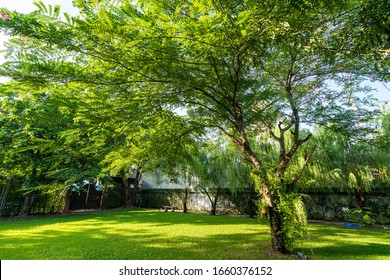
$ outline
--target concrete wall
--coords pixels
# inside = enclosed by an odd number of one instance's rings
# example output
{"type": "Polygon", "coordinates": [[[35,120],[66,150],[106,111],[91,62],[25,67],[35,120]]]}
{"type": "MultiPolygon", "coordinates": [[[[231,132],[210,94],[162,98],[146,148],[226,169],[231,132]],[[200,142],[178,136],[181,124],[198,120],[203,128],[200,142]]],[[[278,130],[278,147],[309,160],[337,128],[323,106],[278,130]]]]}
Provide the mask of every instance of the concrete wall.
{"type": "MultiPolygon", "coordinates": [[[[357,209],[358,207],[355,196],[353,194],[343,193],[313,193],[308,195],[304,200],[308,216],[309,219],[330,220],[345,220],[348,215],[346,210],[357,209]]],[[[375,192],[367,195],[366,204],[365,206],[372,209],[377,212],[383,209],[390,209],[390,192],[375,192]]]]}
{"type": "MultiPolygon", "coordinates": [[[[335,220],[344,221],[348,220],[348,213],[344,210],[348,209],[351,210],[359,208],[355,196],[347,193],[312,193],[305,196],[304,201],[309,219],[326,220],[335,220]]],[[[138,197],[140,200],[139,204],[141,207],[158,208],[167,205],[173,205],[181,210],[182,203],[180,199],[181,189],[161,189],[151,189],[140,191],[138,197]]],[[[219,213],[244,214],[245,210],[245,194],[240,194],[236,195],[226,194],[220,197],[217,209],[219,213]]],[[[189,195],[187,205],[189,211],[209,212],[211,209],[211,204],[206,194],[199,192],[192,191],[189,195]]],[[[383,209],[390,209],[390,192],[380,192],[367,195],[366,206],[376,211],[383,209]]]]}
{"type": "MultiPolygon", "coordinates": [[[[345,221],[348,217],[346,209],[357,209],[358,205],[354,194],[333,192],[325,193],[314,192],[305,195],[304,201],[309,219],[328,220],[336,220],[345,221]]],[[[155,172],[144,175],[141,185],[139,199],[143,200],[138,203],[144,207],[160,208],[165,205],[173,205],[179,208],[181,207],[180,197],[178,197],[183,185],[183,181],[171,182],[167,176],[162,172],[155,171],[155,172]]],[[[223,195],[220,199],[218,205],[218,211],[221,213],[236,213],[243,212],[245,207],[245,198],[242,194],[235,197],[231,195],[223,195]]],[[[390,208],[390,189],[387,191],[379,191],[367,194],[366,202],[365,206],[377,211],[390,208]]],[[[195,211],[208,212],[211,208],[210,202],[206,194],[192,190],[188,200],[187,206],[189,211],[195,211]]]]}
{"type": "MultiPolygon", "coordinates": [[[[182,199],[184,195],[181,189],[144,189],[139,192],[137,196],[138,197],[138,201],[137,205],[148,208],[160,208],[169,205],[174,206],[181,211],[183,204],[182,199]]],[[[220,194],[217,205],[217,213],[227,214],[225,213],[234,214],[245,213],[245,194],[241,193],[233,195],[228,193],[220,194]]],[[[188,211],[199,212],[211,212],[211,203],[206,194],[191,190],[188,195],[187,204],[188,211]]]]}

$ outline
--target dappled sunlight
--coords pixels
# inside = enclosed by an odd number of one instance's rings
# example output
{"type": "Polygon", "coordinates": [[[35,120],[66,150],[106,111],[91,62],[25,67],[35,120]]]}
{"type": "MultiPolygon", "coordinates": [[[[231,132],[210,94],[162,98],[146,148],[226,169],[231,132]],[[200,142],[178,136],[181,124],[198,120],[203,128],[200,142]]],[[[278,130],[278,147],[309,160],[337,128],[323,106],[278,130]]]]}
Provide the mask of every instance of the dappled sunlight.
{"type": "Polygon", "coordinates": [[[363,227],[355,228],[347,228],[340,225],[328,225],[311,224],[309,227],[309,234],[300,244],[301,248],[300,249],[313,259],[340,259],[351,260],[390,259],[390,244],[389,231],[384,229],[378,228],[363,227]]]}
{"type": "MultiPolygon", "coordinates": [[[[58,219],[40,219],[35,220],[32,227],[28,228],[28,221],[22,221],[5,223],[0,236],[6,246],[0,247],[8,250],[0,256],[4,259],[95,259],[188,259],[225,258],[234,259],[236,254],[244,245],[249,250],[260,238],[260,230],[261,226],[257,221],[248,219],[227,217],[212,217],[197,214],[167,213],[148,210],[142,211],[123,210],[97,214],[62,217],[58,219]],[[31,253],[21,254],[17,248],[26,248],[31,253]],[[231,256],[227,256],[225,251],[235,252],[231,256]]],[[[243,254],[242,259],[257,258],[257,253],[250,256],[243,254]]],[[[257,246],[254,250],[259,251],[257,246]]]]}
{"type": "MultiPolygon", "coordinates": [[[[270,250],[270,240],[269,228],[256,220],[239,217],[219,216],[213,217],[197,214],[167,213],[149,210],[116,210],[112,212],[62,216],[58,219],[35,219],[32,223],[28,220],[2,222],[0,228],[0,259],[7,259],[191,259],[294,259],[294,257],[276,254],[270,250]]],[[[328,259],[326,255],[331,250],[333,258],[342,259],[383,259],[390,258],[390,248],[388,254],[384,246],[390,247],[390,239],[386,230],[354,229],[345,228],[341,226],[310,224],[308,236],[299,245],[302,251],[313,259],[328,259]]]]}
{"type": "Polygon", "coordinates": [[[29,242],[25,242],[22,244],[4,244],[0,245],[0,249],[4,250],[13,249],[19,249],[17,250],[23,249],[27,249],[29,247],[36,246],[40,246],[44,244],[45,243],[34,242],[36,241],[32,240],[30,241],[35,241],[33,242],[27,243],[29,242]]]}

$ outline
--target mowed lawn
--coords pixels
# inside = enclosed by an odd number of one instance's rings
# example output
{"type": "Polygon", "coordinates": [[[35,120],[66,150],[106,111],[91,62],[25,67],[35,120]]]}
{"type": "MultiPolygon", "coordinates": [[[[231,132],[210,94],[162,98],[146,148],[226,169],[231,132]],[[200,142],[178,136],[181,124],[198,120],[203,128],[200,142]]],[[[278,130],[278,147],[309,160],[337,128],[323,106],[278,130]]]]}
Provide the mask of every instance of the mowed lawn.
{"type": "MultiPolygon", "coordinates": [[[[273,253],[270,249],[269,227],[254,219],[229,216],[211,216],[200,214],[185,214],[178,212],[162,212],[155,210],[135,209],[110,211],[10,220],[0,220],[0,260],[33,260],[38,259],[61,260],[108,260],[112,259],[121,260],[131,259],[138,260],[200,260],[226,260],[233,259],[240,260],[263,259],[298,259],[294,256],[287,256],[273,253]]],[[[371,228],[346,228],[341,225],[310,224],[308,238],[298,244],[300,250],[313,259],[359,259],[363,260],[376,259],[390,259],[390,233],[389,229],[371,228]]]]}

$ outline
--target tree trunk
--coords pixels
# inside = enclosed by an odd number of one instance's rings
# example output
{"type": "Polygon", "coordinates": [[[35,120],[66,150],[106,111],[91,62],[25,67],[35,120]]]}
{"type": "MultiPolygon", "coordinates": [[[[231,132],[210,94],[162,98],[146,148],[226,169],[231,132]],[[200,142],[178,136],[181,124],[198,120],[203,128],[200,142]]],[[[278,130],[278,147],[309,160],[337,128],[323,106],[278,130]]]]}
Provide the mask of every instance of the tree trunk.
{"type": "Polygon", "coordinates": [[[87,187],[87,193],[86,198],[84,204],[84,210],[85,212],[88,208],[88,203],[90,190],[91,184],[88,184],[87,187]]]}
{"type": "Polygon", "coordinates": [[[185,187],[183,191],[182,204],[183,202],[183,213],[187,213],[188,211],[187,205],[188,195],[189,191],[187,187],[185,187]]]}
{"type": "Polygon", "coordinates": [[[142,176],[142,173],[137,169],[135,178],[134,187],[132,190],[131,195],[131,202],[132,206],[135,206],[137,203],[137,192],[139,188],[139,184],[141,180],[142,176]]]}
{"type": "Polygon", "coordinates": [[[122,184],[122,193],[124,201],[124,207],[129,207],[133,206],[132,203],[131,199],[129,199],[129,193],[130,185],[129,185],[126,173],[123,171],[121,172],[122,184]]]}
{"type": "Polygon", "coordinates": [[[270,224],[271,230],[271,239],[272,249],[275,251],[282,253],[289,253],[286,247],[286,246],[285,242],[286,238],[285,234],[282,229],[282,222],[283,222],[281,214],[273,208],[269,207],[268,209],[269,213],[270,224]]]}
{"type": "Polygon", "coordinates": [[[21,215],[27,215],[31,214],[33,204],[35,197],[35,191],[32,191],[27,194],[27,195],[24,202],[21,215]]]}
{"type": "Polygon", "coordinates": [[[259,198],[256,197],[255,185],[254,184],[250,184],[245,192],[246,203],[245,208],[245,214],[250,218],[254,218],[257,212],[256,210],[255,200],[259,198]]]}
{"type": "Polygon", "coordinates": [[[363,209],[366,205],[367,193],[361,189],[359,188],[358,187],[355,191],[355,195],[356,201],[360,209],[363,209]]]}
{"type": "MultiPolygon", "coordinates": [[[[28,192],[24,202],[21,215],[27,215],[31,214],[31,212],[33,204],[35,197],[35,190],[31,190],[33,191],[28,192]]],[[[34,188],[37,184],[37,167],[36,169],[34,162],[32,168],[31,176],[29,180],[29,185],[31,189],[35,189],[34,188]]]]}
{"type": "Polygon", "coordinates": [[[216,215],[217,206],[219,195],[219,188],[217,188],[216,193],[215,193],[213,201],[211,201],[212,207],[211,215],[212,213],[212,215],[216,215]]]}
{"type": "Polygon", "coordinates": [[[72,186],[69,186],[67,191],[66,190],[66,194],[64,200],[64,205],[62,211],[62,213],[68,213],[69,211],[71,201],[72,191],[72,186]]]}
{"type": "Polygon", "coordinates": [[[6,205],[6,201],[7,197],[11,184],[11,177],[7,177],[7,182],[5,187],[1,193],[0,196],[0,218],[2,214],[5,206],[6,205]]]}
{"type": "Polygon", "coordinates": [[[101,198],[100,204],[100,208],[101,210],[105,210],[106,209],[105,204],[107,197],[108,191],[107,193],[107,188],[103,188],[101,198]]]}
{"type": "Polygon", "coordinates": [[[215,202],[211,202],[212,206],[212,208],[210,212],[210,216],[211,215],[215,216],[216,214],[216,203],[215,202]]]}
{"type": "Polygon", "coordinates": [[[209,215],[216,215],[216,208],[218,196],[218,191],[217,189],[217,193],[214,197],[214,200],[211,196],[211,195],[207,189],[204,189],[205,192],[207,196],[208,197],[211,204],[211,209],[209,213],[209,215]]]}

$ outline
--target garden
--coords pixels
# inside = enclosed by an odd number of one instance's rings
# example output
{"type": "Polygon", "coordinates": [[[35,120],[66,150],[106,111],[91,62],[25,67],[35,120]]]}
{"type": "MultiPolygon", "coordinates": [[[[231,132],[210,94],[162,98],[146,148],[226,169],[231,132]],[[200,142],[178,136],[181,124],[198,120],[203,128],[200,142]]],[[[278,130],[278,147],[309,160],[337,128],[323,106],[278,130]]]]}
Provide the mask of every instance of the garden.
{"type": "Polygon", "coordinates": [[[219,1],[187,0],[147,1],[76,0],[62,2],[72,6],[72,12],[63,11],[61,6],[34,1],[35,11],[23,13],[4,7],[0,9],[0,30],[6,37],[0,71],[0,148],[0,258],[5,259],[331,259],[389,259],[390,189],[390,112],[389,108],[390,28],[390,2],[385,0],[351,1],[219,1]]]}

